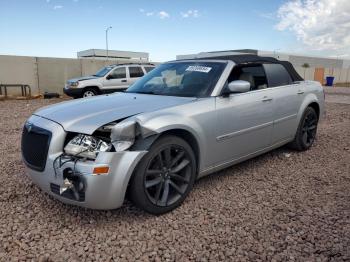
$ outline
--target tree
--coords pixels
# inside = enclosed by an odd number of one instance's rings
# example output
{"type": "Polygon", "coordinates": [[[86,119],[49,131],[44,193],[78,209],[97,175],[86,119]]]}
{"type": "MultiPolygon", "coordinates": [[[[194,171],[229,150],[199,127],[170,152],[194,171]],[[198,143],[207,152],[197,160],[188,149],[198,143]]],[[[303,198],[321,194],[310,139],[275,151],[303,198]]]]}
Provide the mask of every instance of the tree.
{"type": "Polygon", "coordinates": [[[304,78],[305,80],[306,70],[308,68],[310,68],[310,65],[308,63],[304,63],[302,66],[304,69],[304,78]]]}

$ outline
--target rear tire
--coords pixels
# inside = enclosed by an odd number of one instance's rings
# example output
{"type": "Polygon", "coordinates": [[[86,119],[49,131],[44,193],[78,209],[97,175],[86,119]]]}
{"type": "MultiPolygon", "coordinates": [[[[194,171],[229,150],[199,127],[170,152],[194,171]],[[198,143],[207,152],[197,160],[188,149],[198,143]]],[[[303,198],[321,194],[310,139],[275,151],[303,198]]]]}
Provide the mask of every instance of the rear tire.
{"type": "Polygon", "coordinates": [[[159,215],[170,211],[181,205],[193,187],[196,175],[196,163],[195,156],[192,149],[187,142],[180,138],[175,136],[168,135],[160,138],[152,145],[148,153],[142,159],[138,165],[131,180],[129,191],[131,201],[138,207],[149,213],[159,215]]]}
{"type": "Polygon", "coordinates": [[[312,145],[316,137],[318,121],[318,116],[315,110],[311,107],[307,107],[300,121],[294,140],[290,143],[290,147],[293,149],[300,151],[304,151],[309,149],[312,145]]]}

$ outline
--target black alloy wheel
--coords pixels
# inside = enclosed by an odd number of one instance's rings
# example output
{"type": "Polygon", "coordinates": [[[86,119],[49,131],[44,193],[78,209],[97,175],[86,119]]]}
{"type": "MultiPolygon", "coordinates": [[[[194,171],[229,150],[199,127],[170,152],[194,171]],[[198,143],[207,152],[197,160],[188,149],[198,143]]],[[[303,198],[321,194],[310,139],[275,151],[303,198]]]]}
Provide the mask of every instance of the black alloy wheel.
{"type": "Polygon", "coordinates": [[[190,157],[183,147],[176,145],[167,145],[166,147],[161,149],[151,160],[146,170],[144,180],[144,185],[148,198],[154,205],[161,206],[168,206],[173,204],[183,196],[189,186],[191,175],[191,170],[192,170],[190,157]]]}
{"type": "Polygon", "coordinates": [[[293,149],[295,149],[299,151],[303,151],[309,149],[313,144],[315,140],[317,131],[318,120],[318,116],[315,110],[311,107],[307,107],[300,122],[296,135],[293,141],[290,145],[293,149]]]}
{"type": "Polygon", "coordinates": [[[174,136],[164,136],[157,140],[151,148],[148,153],[140,162],[133,176],[130,187],[130,192],[131,200],[139,207],[150,213],[157,214],[165,213],[179,206],[184,200],[192,188],[194,183],[196,171],[196,163],[194,154],[191,147],[181,138],[174,136]]]}
{"type": "Polygon", "coordinates": [[[315,139],[316,136],[317,124],[318,121],[316,113],[310,110],[307,115],[305,115],[304,123],[302,129],[301,133],[302,135],[302,140],[303,142],[306,147],[310,147],[313,143],[315,139]]]}

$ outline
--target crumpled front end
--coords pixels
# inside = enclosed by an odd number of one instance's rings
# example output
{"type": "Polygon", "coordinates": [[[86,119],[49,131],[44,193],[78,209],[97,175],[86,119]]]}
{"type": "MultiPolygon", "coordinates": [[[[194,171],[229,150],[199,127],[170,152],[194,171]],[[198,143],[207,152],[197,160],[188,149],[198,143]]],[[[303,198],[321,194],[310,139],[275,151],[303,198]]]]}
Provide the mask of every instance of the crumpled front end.
{"type": "Polygon", "coordinates": [[[139,160],[148,152],[143,150],[136,151],[104,152],[100,152],[95,159],[81,158],[74,157],[64,154],[63,149],[67,142],[67,133],[62,126],[54,122],[38,116],[33,115],[27,122],[24,128],[22,140],[22,153],[23,159],[27,167],[29,177],[43,190],[61,201],[66,203],[94,209],[112,209],[120,207],[123,203],[129,180],[139,160]]]}

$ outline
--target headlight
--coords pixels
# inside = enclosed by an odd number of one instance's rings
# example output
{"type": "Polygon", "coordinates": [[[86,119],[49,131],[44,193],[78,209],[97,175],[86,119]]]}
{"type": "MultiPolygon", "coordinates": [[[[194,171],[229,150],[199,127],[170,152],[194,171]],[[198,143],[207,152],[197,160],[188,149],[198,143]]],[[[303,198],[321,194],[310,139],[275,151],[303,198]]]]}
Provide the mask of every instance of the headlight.
{"type": "Polygon", "coordinates": [[[97,156],[99,152],[107,152],[111,150],[112,146],[112,145],[98,138],[92,136],[81,134],[80,134],[76,136],[65,146],[64,150],[66,154],[77,156],[84,157],[91,159],[96,159],[97,156]]]}
{"type": "Polygon", "coordinates": [[[68,82],[68,85],[72,87],[76,87],[80,84],[79,83],[78,81],[74,82],[68,82]]]}

